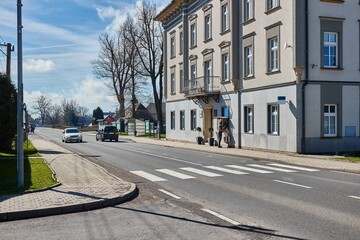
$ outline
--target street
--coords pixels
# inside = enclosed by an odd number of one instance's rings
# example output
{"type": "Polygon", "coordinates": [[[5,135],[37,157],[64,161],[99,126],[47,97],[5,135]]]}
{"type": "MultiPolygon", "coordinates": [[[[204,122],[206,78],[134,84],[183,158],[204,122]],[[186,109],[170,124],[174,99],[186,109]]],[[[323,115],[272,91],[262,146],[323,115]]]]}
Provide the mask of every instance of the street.
{"type": "MultiPolygon", "coordinates": [[[[80,238],[99,238],[99,230],[107,232],[106,238],[116,238],[118,230],[129,227],[121,239],[169,239],[169,233],[174,231],[173,239],[197,239],[205,234],[207,239],[359,239],[360,235],[360,195],[360,175],[275,163],[217,154],[122,141],[116,142],[96,142],[94,134],[83,133],[83,143],[61,143],[61,130],[38,128],[36,133],[104,167],[111,173],[127,181],[133,182],[139,186],[139,196],[130,202],[110,208],[88,212],[32,220],[19,221],[20,225],[28,225],[34,221],[48,227],[56,222],[62,222],[50,231],[57,232],[66,228],[71,232],[76,232],[76,226],[83,225],[92,229],[93,233],[83,232],[80,238]],[[148,229],[153,229],[158,235],[144,237],[148,229]],[[107,221],[99,225],[95,224],[102,221],[107,221]],[[86,219],[90,222],[80,223],[86,219]],[[191,227],[197,230],[191,231],[191,227]]],[[[0,231],[10,226],[12,222],[0,224],[0,231]]]]}

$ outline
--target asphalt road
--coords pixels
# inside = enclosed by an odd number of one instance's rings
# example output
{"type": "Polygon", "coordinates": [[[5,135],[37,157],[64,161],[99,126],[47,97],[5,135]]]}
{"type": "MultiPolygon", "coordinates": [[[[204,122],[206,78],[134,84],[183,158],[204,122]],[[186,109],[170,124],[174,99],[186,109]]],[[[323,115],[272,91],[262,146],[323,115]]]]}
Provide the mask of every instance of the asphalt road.
{"type": "Polygon", "coordinates": [[[271,165],[275,163],[222,155],[122,141],[116,142],[96,142],[94,135],[84,133],[83,143],[61,143],[61,131],[52,129],[36,128],[37,133],[98,163],[125,180],[135,182],[144,191],[148,191],[172,204],[180,211],[189,211],[218,225],[236,226],[241,233],[254,234],[255,239],[268,239],[272,238],[291,239],[360,239],[360,200],[352,196],[360,196],[360,175],[306,168],[299,169],[288,166],[271,165]]]}

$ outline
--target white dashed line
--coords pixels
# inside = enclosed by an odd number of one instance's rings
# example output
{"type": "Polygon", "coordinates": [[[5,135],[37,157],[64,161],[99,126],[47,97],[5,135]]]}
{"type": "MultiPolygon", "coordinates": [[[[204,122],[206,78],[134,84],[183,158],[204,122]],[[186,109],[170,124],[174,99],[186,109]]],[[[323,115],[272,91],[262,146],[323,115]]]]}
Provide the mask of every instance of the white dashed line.
{"type": "Polygon", "coordinates": [[[249,174],[244,172],[228,169],[220,167],[212,166],[205,166],[203,167],[207,168],[220,171],[228,173],[237,174],[235,175],[249,174]]]}
{"type": "Polygon", "coordinates": [[[167,181],[167,180],[148,173],[143,171],[130,171],[130,172],[139,176],[147,179],[154,182],[163,181],[167,181]]]}
{"type": "Polygon", "coordinates": [[[180,179],[191,179],[195,178],[195,177],[180,173],[172,170],[166,169],[156,169],[156,171],[172,176],[180,179]]]}
{"type": "Polygon", "coordinates": [[[218,174],[202,170],[194,168],[188,167],[183,167],[185,168],[180,168],[180,169],[191,172],[201,175],[202,175],[210,177],[215,177],[224,176],[219,174],[218,174]]]}
{"type": "Polygon", "coordinates": [[[167,191],[162,189],[157,189],[162,192],[163,192],[163,193],[168,195],[176,199],[180,199],[182,198],[178,196],[167,191]]]}
{"type": "Polygon", "coordinates": [[[360,197],[356,196],[350,196],[348,197],[360,200],[360,197]]]}
{"type": "Polygon", "coordinates": [[[320,171],[320,170],[309,168],[300,167],[288,165],[280,164],[267,164],[271,166],[283,167],[297,170],[300,170],[312,172],[320,171]]]}
{"type": "Polygon", "coordinates": [[[243,170],[252,172],[261,173],[272,173],[274,172],[263,170],[257,169],[246,167],[235,165],[226,165],[226,167],[229,167],[243,170]]]}
{"type": "Polygon", "coordinates": [[[273,181],[286,184],[296,186],[311,189],[309,188],[313,188],[308,186],[292,183],[290,182],[287,182],[279,180],[273,180],[273,181]]]}
{"type": "Polygon", "coordinates": [[[262,168],[275,171],[286,172],[290,173],[293,172],[297,172],[297,171],[286,169],[278,168],[274,167],[266,166],[255,164],[248,164],[248,166],[256,167],[261,168],[262,168]]]}
{"type": "Polygon", "coordinates": [[[231,219],[220,214],[208,209],[201,209],[204,211],[211,214],[212,215],[217,217],[227,222],[236,226],[237,226],[241,224],[231,219]]]}

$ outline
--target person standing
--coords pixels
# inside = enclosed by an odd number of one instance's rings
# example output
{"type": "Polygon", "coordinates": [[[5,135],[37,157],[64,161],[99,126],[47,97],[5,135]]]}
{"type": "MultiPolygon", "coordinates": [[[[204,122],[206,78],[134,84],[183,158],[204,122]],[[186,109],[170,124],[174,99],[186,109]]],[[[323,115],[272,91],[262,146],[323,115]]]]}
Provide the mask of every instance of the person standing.
{"type": "Polygon", "coordinates": [[[218,130],[218,148],[222,148],[221,145],[222,135],[224,128],[223,130],[223,125],[222,120],[219,121],[218,130]]]}

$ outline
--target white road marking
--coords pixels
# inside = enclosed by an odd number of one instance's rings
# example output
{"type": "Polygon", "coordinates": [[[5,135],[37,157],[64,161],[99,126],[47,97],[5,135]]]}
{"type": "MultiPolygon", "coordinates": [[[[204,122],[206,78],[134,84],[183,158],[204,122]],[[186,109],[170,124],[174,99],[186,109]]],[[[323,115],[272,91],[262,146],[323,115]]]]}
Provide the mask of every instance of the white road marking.
{"type": "Polygon", "coordinates": [[[202,170],[189,167],[183,167],[185,168],[180,168],[180,169],[191,172],[201,175],[207,176],[209,177],[213,177],[224,176],[219,174],[218,174],[202,170]]]}
{"type": "Polygon", "coordinates": [[[255,164],[248,164],[248,166],[256,167],[261,168],[262,168],[275,171],[287,172],[289,173],[293,172],[297,172],[297,171],[286,169],[279,168],[266,166],[255,164]]]}
{"type": "Polygon", "coordinates": [[[312,172],[320,171],[320,170],[309,168],[300,167],[288,165],[280,164],[267,164],[271,166],[283,167],[297,170],[300,170],[312,172]]]}
{"type": "Polygon", "coordinates": [[[233,220],[218,213],[208,209],[201,209],[204,211],[211,214],[212,215],[217,217],[227,222],[236,226],[240,225],[241,224],[233,220]]]}
{"type": "Polygon", "coordinates": [[[273,180],[273,181],[286,184],[296,186],[306,188],[308,189],[313,188],[308,186],[292,183],[290,182],[287,182],[279,180],[273,180]]]}
{"type": "Polygon", "coordinates": [[[157,189],[160,191],[176,199],[180,199],[182,198],[174,194],[162,189],[157,189]]]}
{"type": "Polygon", "coordinates": [[[155,170],[171,176],[181,179],[191,179],[195,178],[195,177],[188,175],[177,172],[172,170],[166,169],[157,169],[155,170]]]}
{"type": "Polygon", "coordinates": [[[350,196],[348,197],[360,200],[360,197],[356,196],[350,196]]]}
{"type": "Polygon", "coordinates": [[[244,172],[228,169],[220,167],[212,166],[205,166],[203,167],[207,168],[220,171],[234,174],[238,175],[245,174],[249,174],[244,172]]]}
{"type": "Polygon", "coordinates": [[[149,173],[142,171],[130,171],[130,172],[139,176],[147,179],[154,182],[163,181],[168,181],[165,179],[161,178],[149,173]]]}
{"type": "Polygon", "coordinates": [[[252,168],[246,167],[235,165],[226,165],[226,167],[229,167],[239,169],[248,171],[252,172],[261,173],[274,173],[270,171],[256,169],[252,168]]]}

